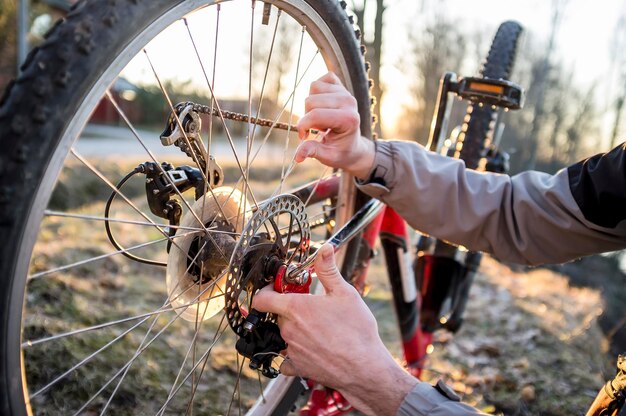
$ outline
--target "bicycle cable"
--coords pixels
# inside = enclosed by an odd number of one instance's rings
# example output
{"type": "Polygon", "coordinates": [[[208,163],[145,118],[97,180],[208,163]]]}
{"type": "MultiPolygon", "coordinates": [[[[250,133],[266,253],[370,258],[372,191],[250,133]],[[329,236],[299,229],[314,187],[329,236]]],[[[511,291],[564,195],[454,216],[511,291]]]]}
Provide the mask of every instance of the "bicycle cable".
{"type": "MultiPolygon", "coordinates": [[[[109,218],[110,207],[118,192],[113,191],[109,197],[105,206],[104,217],[105,229],[109,240],[114,247],[121,252],[121,254],[130,259],[145,264],[164,267],[167,267],[167,263],[154,260],[152,260],[137,256],[128,252],[127,249],[120,245],[114,237],[110,227],[109,218]]],[[[142,165],[139,165],[118,182],[115,188],[119,191],[130,178],[135,175],[143,172],[142,165]]]]}

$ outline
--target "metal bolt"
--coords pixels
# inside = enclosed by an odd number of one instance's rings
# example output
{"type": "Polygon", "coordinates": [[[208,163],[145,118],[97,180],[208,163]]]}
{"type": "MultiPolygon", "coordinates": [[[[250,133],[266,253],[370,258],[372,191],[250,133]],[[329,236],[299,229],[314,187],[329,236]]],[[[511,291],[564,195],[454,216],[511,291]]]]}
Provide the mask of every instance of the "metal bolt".
{"type": "Polygon", "coordinates": [[[243,324],[243,328],[246,333],[252,332],[254,328],[254,324],[251,322],[247,321],[243,324]]]}

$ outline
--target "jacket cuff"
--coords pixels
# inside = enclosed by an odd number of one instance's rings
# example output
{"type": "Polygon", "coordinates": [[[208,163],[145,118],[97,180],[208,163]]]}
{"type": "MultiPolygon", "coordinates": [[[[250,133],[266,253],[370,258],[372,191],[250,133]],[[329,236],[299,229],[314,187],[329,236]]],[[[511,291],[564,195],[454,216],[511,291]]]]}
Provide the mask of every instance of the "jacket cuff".
{"type": "Polygon", "coordinates": [[[363,192],[375,198],[380,199],[390,193],[395,183],[394,150],[391,142],[379,140],[375,140],[375,157],[372,169],[366,181],[355,179],[356,186],[363,192]]]}
{"type": "Polygon", "coordinates": [[[452,415],[459,416],[488,416],[467,404],[461,403],[457,394],[440,379],[434,387],[424,382],[419,383],[406,395],[397,412],[396,416],[448,416],[452,415]]]}
{"type": "Polygon", "coordinates": [[[397,413],[397,416],[425,416],[430,414],[436,408],[442,404],[451,400],[443,395],[431,385],[425,382],[420,382],[407,394],[400,406],[397,413]]]}

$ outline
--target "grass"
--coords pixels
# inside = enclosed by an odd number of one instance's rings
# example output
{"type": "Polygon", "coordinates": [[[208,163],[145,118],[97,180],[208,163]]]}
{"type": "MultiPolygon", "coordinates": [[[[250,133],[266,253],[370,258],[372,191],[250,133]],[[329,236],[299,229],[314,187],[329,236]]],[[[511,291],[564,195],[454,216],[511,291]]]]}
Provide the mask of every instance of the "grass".
{"type": "MultiPolygon", "coordinates": [[[[458,334],[437,333],[425,377],[429,382],[443,376],[467,402],[488,412],[510,415],[564,415],[584,413],[603,380],[603,373],[609,366],[604,359],[605,343],[597,321],[603,307],[598,290],[571,287],[566,279],[557,273],[540,269],[527,273],[518,272],[487,258],[473,287],[464,326],[458,334]]],[[[257,374],[244,365],[238,395],[233,393],[241,363],[234,351],[235,337],[228,328],[214,344],[214,335],[220,323],[218,319],[210,319],[201,324],[196,348],[189,349],[196,325],[179,318],[174,311],[147,320],[126,334],[138,320],[42,344],[25,349],[26,371],[31,394],[116,337],[120,340],[53,387],[33,399],[37,415],[70,414],[87,400],[125,364],[141,346],[150,345],[133,363],[110,404],[110,415],[155,414],[164,402],[178,373],[191,375],[168,406],[167,414],[185,414],[188,399],[196,387],[194,414],[226,414],[232,399],[231,414],[238,414],[239,401],[248,408],[260,393],[257,374]],[[199,382],[200,367],[194,372],[191,365],[209,348],[211,352],[199,382]],[[163,334],[150,341],[161,330],[163,334]]],[[[161,307],[167,297],[164,268],[139,264],[118,255],[33,280],[30,284],[26,300],[25,339],[35,339],[155,310],[161,307]]],[[[115,251],[104,234],[102,222],[53,217],[45,217],[31,265],[31,274],[115,251]]],[[[111,191],[81,165],[71,163],[62,173],[61,181],[53,196],[50,208],[88,215],[103,216],[103,203],[111,191]]],[[[401,347],[382,259],[377,257],[371,269],[367,301],[377,318],[381,335],[395,356],[401,357],[401,347]]],[[[275,178],[280,176],[280,167],[266,160],[253,171],[250,180],[259,200],[276,190],[275,178]]],[[[161,237],[153,228],[128,224],[114,224],[114,233],[125,247],[161,237]]],[[[136,165],[136,161],[98,162],[98,167],[114,183],[136,165]]],[[[143,181],[134,178],[123,190],[143,210],[147,210],[143,181]]],[[[98,414],[118,384],[116,379],[87,408],[85,414],[98,414]]],[[[317,179],[320,170],[297,168],[292,177],[294,185],[317,179]]],[[[137,251],[144,257],[165,261],[167,254],[164,243],[137,251]]],[[[119,200],[112,209],[114,217],[144,220],[119,200]]],[[[235,165],[223,165],[227,183],[237,177],[238,169],[235,165]]]]}

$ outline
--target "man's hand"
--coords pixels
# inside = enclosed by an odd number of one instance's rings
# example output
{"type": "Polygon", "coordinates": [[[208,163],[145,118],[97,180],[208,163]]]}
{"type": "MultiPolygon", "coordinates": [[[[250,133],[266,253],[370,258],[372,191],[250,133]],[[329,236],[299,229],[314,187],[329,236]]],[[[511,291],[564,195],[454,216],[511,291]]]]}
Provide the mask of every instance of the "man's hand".
{"type": "Polygon", "coordinates": [[[298,123],[299,139],[304,140],[299,147],[296,154],[296,161],[301,162],[309,157],[313,158],[330,167],[342,169],[361,179],[366,179],[373,165],[375,149],[372,141],[360,135],[360,119],[356,100],[345,88],[337,76],[330,72],[311,84],[310,93],[305,102],[305,114],[298,123]],[[320,131],[321,140],[313,140],[318,136],[309,134],[309,129],[315,129],[320,131]],[[328,134],[323,134],[328,130],[328,134]]]}
{"type": "Polygon", "coordinates": [[[286,375],[299,375],[340,391],[356,408],[368,414],[385,415],[395,414],[405,396],[418,382],[398,365],[383,344],[378,334],[376,321],[356,290],[342,278],[335,264],[333,248],[327,244],[322,247],[315,263],[316,273],[326,293],[322,295],[280,294],[274,291],[270,285],[258,292],[254,297],[253,306],[258,311],[277,313],[282,336],[288,344],[287,359],[281,366],[281,372],[286,375]]]}

